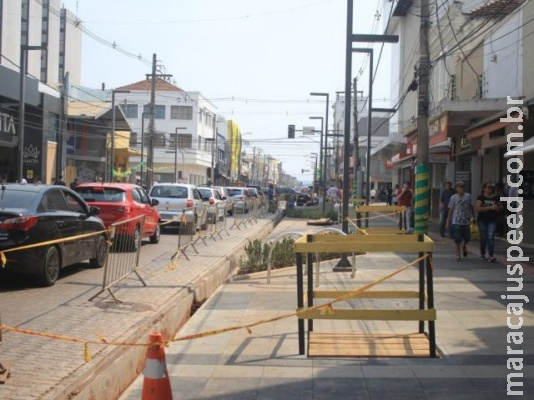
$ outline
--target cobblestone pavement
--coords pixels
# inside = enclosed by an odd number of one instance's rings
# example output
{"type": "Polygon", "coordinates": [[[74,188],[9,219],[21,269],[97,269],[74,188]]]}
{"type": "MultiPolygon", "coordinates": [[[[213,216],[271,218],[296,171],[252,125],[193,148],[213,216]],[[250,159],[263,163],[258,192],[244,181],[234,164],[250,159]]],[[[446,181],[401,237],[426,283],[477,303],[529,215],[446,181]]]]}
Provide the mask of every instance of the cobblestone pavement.
{"type": "MultiPolygon", "coordinates": [[[[447,239],[437,238],[434,256],[435,296],[438,319],[436,324],[438,345],[444,356],[437,359],[393,358],[340,359],[336,358],[309,358],[298,355],[297,322],[295,317],[255,327],[251,333],[241,330],[174,344],[165,350],[175,400],[188,399],[228,400],[233,399],[368,399],[506,399],[507,349],[506,301],[501,298],[508,285],[505,265],[481,260],[473,253],[459,263],[454,261],[453,244],[447,239]]],[[[267,284],[265,273],[251,274],[250,279],[224,284],[181,330],[179,336],[257,321],[294,311],[296,307],[295,267],[275,271],[271,285],[267,284]]],[[[353,281],[348,273],[332,273],[332,265],[321,264],[321,290],[351,290],[382,276],[418,257],[391,253],[361,255],[357,261],[358,273],[353,281]]],[[[378,321],[315,321],[314,331],[417,332],[417,323],[378,321]]],[[[524,343],[515,347],[523,349],[524,394],[526,398],[532,398],[534,391],[534,323],[532,308],[528,304],[524,313],[524,343]]],[[[413,290],[417,288],[417,270],[413,267],[380,286],[376,290],[413,290]]],[[[125,400],[139,399],[143,380],[141,376],[120,399],[125,400]]],[[[534,275],[525,271],[522,293],[534,299],[534,275]]],[[[278,229],[307,229],[302,222],[285,221],[272,235],[278,235],[278,229]]],[[[390,303],[388,308],[417,307],[401,300],[390,303]]],[[[353,299],[347,306],[357,307],[359,303],[353,299]]]]}
{"type": "MultiPolygon", "coordinates": [[[[269,219],[261,219],[255,223],[250,223],[245,227],[229,230],[230,234],[222,233],[223,239],[206,239],[207,246],[199,242],[197,246],[200,255],[196,255],[192,249],[187,250],[191,261],[181,257],[174,269],[168,267],[177,245],[177,233],[170,230],[162,235],[160,243],[156,245],[144,243],[141,252],[141,275],[149,287],[144,287],[133,274],[117,286],[116,296],[124,303],[115,302],[105,293],[93,301],[89,301],[90,297],[97,293],[102,280],[103,269],[91,270],[87,264],[81,264],[64,270],[55,286],[48,288],[35,287],[28,277],[0,272],[0,310],[3,324],[45,332],[55,333],[88,340],[96,340],[100,337],[120,341],[131,336],[132,332],[144,329],[145,337],[161,309],[189,293],[207,276],[217,272],[227,277],[236,265],[220,262],[228,259],[237,249],[242,250],[250,238],[268,233],[272,224],[269,219]]],[[[69,384],[74,384],[79,377],[90,376],[98,364],[109,354],[111,346],[89,345],[92,362],[84,363],[84,343],[75,343],[30,336],[17,333],[5,332],[0,347],[0,361],[13,361],[11,376],[6,384],[0,386],[0,400],[12,400],[57,398],[67,398],[69,394],[61,390],[69,384]]]]}

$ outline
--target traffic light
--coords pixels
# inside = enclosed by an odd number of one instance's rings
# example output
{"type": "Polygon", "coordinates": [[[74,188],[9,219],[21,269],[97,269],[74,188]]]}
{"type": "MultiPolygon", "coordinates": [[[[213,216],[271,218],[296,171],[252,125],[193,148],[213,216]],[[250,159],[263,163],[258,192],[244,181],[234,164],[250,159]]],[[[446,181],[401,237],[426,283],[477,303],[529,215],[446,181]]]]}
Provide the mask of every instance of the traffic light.
{"type": "Polygon", "coordinates": [[[295,137],[295,125],[288,125],[288,138],[290,139],[294,139],[295,137]]]}

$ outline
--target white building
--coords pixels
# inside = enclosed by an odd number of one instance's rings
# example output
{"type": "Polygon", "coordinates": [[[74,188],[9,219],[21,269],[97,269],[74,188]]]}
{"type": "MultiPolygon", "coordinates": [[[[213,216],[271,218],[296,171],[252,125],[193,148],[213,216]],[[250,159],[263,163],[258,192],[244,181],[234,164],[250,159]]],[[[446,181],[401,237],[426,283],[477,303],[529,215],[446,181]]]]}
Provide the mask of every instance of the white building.
{"type": "Polygon", "coordinates": [[[128,168],[139,178],[143,172],[143,181],[146,182],[146,175],[152,173],[152,181],[163,182],[181,182],[199,185],[207,183],[210,179],[212,163],[215,163],[216,157],[213,151],[215,147],[217,118],[215,106],[198,92],[188,92],[165,80],[159,78],[156,83],[155,100],[155,134],[153,140],[154,147],[153,170],[146,170],[150,165],[149,157],[150,107],[151,80],[147,79],[115,89],[130,93],[115,93],[115,103],[120,105],[131,128],[130,147],[139,150],[143,147],[143,156],[130,156],[128,168]]]}

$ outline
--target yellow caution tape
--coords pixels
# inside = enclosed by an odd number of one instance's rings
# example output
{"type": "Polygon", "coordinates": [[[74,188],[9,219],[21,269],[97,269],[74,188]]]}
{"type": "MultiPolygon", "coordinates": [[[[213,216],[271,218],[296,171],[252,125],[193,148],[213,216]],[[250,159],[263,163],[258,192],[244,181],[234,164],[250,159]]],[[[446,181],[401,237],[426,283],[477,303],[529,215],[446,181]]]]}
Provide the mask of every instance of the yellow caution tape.
{"type": "MultiPolygon", "coordinates": [[[[314,310],[318,310],[326,315],[336,313],[332,306],[336,303],[350,299],[391,278],[395,276],[425,259],[430,257],[430,253],[419,258],[387,275],[333,300],[327,303],[307,308],[303,308],[297,311],[243,325],[232,326],[215,330],[211,330],[189,335],[174,338],[166,341],[164,345],[168,346],[169,342],[174,342],[197,339],[238,330],[245,329],[252,334],[251,328],[269,323],[296,316],[302,313],[314,310]]],[[[50,339],[80,343],[84,345],[84,360],[88,363],[91,359],[89,348],[89,344],[120,346],[132,346],[145,347],[158,345],[150,342],[122,342],[108,341],[100,335],[97,340],[89,340],[51,333],[19,328],[7,325],[0,325],[0,331],[8,331],[50,339]]]]}

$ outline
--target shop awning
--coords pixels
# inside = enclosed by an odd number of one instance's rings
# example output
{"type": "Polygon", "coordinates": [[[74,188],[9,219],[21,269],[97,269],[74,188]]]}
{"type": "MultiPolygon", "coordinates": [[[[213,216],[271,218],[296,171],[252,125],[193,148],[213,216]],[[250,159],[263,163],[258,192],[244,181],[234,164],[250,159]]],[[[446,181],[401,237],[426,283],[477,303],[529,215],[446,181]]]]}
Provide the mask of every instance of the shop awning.
{"type": "MultiPolygon", "coordinates": [[[[119,149],[127,149],[129,148],[130,136],[130,131],[118,130],[115,131],[114,140],[114,149],[118,150],[119,149]]],[[[111,149],[111,139],[108,133],[107,142],[107,147],[111,149]]]]}
{"type": "MultiPolygon", "coordinates": [[[[483,120],[474,125],[466,130],[467,134],[467,139],[470,140],[484,136],[485,134],[493,132],[506,127],[512,124],[517,123],[517,121],[513,122],[501,122],[500,118],[505,118],[507,115],[507,111],[502,111],[497,114],[483,120]]],[[[518,114],[516,113],[512,113],[512,117],[518,114]]]]}
{"type": "Polygon", "coordinates": [[[534,137],[533,137],[524,142],[522,146],[516,147],[510,150],[509,152],[505,153],[505,158],[509,158],[520,155],[518,152],[522,152],[524,154],[530,153],[534,153],[534,137]]]}

